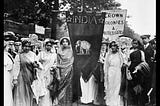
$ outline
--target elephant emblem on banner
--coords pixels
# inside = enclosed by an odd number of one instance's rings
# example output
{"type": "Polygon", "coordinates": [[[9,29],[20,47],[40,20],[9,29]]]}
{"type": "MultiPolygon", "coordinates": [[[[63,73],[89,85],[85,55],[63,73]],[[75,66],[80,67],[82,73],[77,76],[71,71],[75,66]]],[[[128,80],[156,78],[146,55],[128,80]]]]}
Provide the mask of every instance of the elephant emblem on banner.
{"type": "Polygon", "coordinates": [[[75,48],[77,54],[80,55],[89,55],[90,54],[90,50],[91,44],[88,42],[84,40],[80,41],[82,40],[77,40],[75,48]]]}

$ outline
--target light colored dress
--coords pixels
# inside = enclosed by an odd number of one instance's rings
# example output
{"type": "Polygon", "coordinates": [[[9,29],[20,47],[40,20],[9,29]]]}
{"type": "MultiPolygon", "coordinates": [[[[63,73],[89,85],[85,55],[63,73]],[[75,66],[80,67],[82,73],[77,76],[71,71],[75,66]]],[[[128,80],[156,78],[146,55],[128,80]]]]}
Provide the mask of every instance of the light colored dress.
{"type": "Polygon", "coordinates": [[[38,57],[40,62],[42,63],[44,69],[39,73],[39,76],[41,80],[44,84],[47,92],[43,97],[41,97],[39,104],[39,106],[52,106],[52,103],[50,95],[50,90],[49,92],[48,87],[52,80],[52,77],[50,72],[51,66],[52,68],[55,64],[56,66],[57,58],[57,54],[54,52],[41,51],[38,57]]]}
{"type": "Polygon", "coordinates": [[[121,82],[121,67],[123,63],[123,59],[121,54],[117,52],[116,54],[112,54],[112,53],[107,54],[105,59],[104,66],[104,79],[105,93],[105,97],[104,97],[106,105],[109,106],[123,106],[123,104],[121,96],[119,94],[121,82]]]}
{"type": "Polygon", "coordinates": [[[13,102],[12,91],[12,76],[11,72],[13,67],[13,62],[9,56],[8,55],[12,56],[8,53],[6,52],[4,52],[4,106],[13,106],[13,102]]]}
{"type": "MultiPolygon", "coordinates": [[[[33,64],[36,60],[37,62],[36,54],[30,51],[27,53],[23,53],[16,55],[15,60],[13,71],[14,79],[17,79],[18,81],[17,87],[16,85],[14,88],[14,106],[33,106],[34,104],[34,94],[31,87],[32,82],[35,80],[34,77],[34,70],[35,68],[33,64]]],[[[40,64],[39,62],[39,66],[41,66],[40,64]]]]}
{"type": "Polygon", "coordinates": [[[87,82],[84,81],[82,77],[80,78],[81,90],[82,91],[81,102],[86,104],[89,103],[94,102],[92,101],[96,100],[97,93],[98,91],[98,87],[95,81],[95,78],[93,74],[87,82]]]}

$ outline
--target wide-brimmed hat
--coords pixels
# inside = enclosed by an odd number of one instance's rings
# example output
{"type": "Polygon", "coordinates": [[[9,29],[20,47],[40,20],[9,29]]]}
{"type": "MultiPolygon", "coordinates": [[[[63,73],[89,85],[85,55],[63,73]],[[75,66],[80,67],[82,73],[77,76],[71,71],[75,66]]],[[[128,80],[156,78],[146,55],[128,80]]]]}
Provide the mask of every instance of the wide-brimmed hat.
{"type": "Polygon", "coordinates": [[[31,46],[31,42],[29,38],[24,38],[20,40],[22,41],[22,47],[26,45],[27,45],[31,46]]]}
{"type": "Polygon", "coordinates": [[[15,41],[19,38],[15,36],[14,32],[10,31],[6,31],[8,32],[4,32],[4,40],[7,41],[15,41]]]}
{"type": "Polygon", "coordinates": [[[142,35],[141,37],[142,39],[149,38],[150,38],[150,35],[142,35]]]}

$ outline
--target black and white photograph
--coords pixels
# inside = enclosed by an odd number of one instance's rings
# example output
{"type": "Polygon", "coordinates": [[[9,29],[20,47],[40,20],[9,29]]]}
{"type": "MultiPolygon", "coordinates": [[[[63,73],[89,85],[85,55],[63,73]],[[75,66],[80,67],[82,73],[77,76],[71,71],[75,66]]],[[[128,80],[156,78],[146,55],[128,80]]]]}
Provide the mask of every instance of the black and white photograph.
{"type": "Polygon", "coordinates": [[[156,89],[156,0],[4,0],[3,25],[3,42],[4,46],[3,59],[3,106],[157,106],[156,89]]]}

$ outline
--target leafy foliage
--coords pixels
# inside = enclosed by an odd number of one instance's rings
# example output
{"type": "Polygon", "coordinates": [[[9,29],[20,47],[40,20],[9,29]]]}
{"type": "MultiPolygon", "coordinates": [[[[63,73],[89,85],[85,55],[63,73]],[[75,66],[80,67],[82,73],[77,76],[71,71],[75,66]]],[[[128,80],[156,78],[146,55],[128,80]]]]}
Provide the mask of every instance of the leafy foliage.
{"type": "Polygon", "coordinates": [[[118,7],[121,5],[118,3],[114,1],[116,0],[59,0],[59,3],[58,0],[24,0],[22,3],[22,0],[6,0],[4,4],[4,8],[5,12],[4,17],[5,19],[9,19],[17,22],[26,23],[24,24],[34,23],[45,27],[49,26],[52,20],[51,17],[52,19],[53,10],[67,11],[71,10],[72,11],[82,11],[82,10],[90,12],[99,11],[109,9],[113,9],[113,7],[118,7]],[[10,5],[11,4],[13,5],[10,5]]]}
{"type": "MultiPolygon", "coordinates": [[[[7,19],[13,20],[14,21],[23,23],[27,24],[31,23],[35,23],[42,26],[47,27],[49,25],[51,18],[52,14],[52,10],[54,9],[58,9],[58,3],[54,1],[58,1],[56,0],[47,0],[43,1],[37,0],[24,0],[24,3],[20,2],[16,4],[13,5],[17,5],[12,8],[9,8],[9,6],[10,4],[5,3],[6,8],[5,6],[4,8],[6,13],[4,18],[7,19]]],[[[9,3],[11,3],[10,1],[9,3]]],[[[14,0],[13,1],[14,3],[14,0]]]]}

